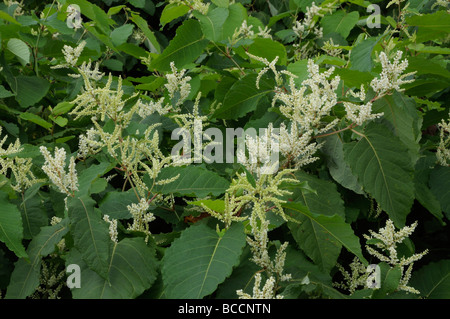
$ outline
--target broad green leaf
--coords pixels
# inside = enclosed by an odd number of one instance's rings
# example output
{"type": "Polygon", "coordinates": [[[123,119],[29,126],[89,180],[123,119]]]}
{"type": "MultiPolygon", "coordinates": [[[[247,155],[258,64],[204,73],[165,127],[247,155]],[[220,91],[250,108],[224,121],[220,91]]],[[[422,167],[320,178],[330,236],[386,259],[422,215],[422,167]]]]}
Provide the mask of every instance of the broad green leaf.
{"type": "Polygon", "coordinates": [[[223,26],[229,14],[229,9],[225,8],[218,7],[214,9],[209,11],[207,15],[204,15],[194,10],[194,15],[199,21],[204,35],[206,39],[216,42],[226,39],[223,35],[223,26]]]}
{"type": "Polygon", "coordinates": [[[92,164],[86,169],[82,170],[78,166],[78,178],[79,190],[76,194],[79,196],[91,194],[93,193],[92,189],[93,183],[102,178],[102,176],[108,172],[112,167],[112,163],[102,162],[98,164],[92,164]]]}
{"type": "Polygon", "coordinates": [[[9,83],[14,92],[16,96],[16,99],[22,108],[26,108],[35,104],[41,100],[47,93],[50,87],[50,83],[46,80],[42,78],[35,76],[30,76],[20,75],[15,77],[13,83],[9,83]]]}
{"type": "Polygon", "coordinates": [[[128,219],[133,217],[127,208],[127,206],[137,202],[137,197],[133,190],[130,190],[125,192],[117,192],[119,191],[112,192],[108,192],[103,199],[99,202],[99,207],[103,214],[108,215],[114,219],[128,219]]]}
{"type": "Polygon", "coordinates": [[[161,26],[163,27],[168,23],[188,13],[190,9],[189,6],[182,4],[176,3],[172,3],[174,4],[169,4],[165,6],[161,14],[160,21],[161,26]]]}
{"type": "Polygon", "coordinates": [[[387,95],[375,101],[372,107],[374,113],[384,113],[383,118],[387,120],[392,126],[392,130],[408,149],[409,156],[415,164],[417,160],[420,147],[419,142],[422,137],[422,133],[421,128],[422,124],[422,120],[417,109],[414,99],[410,98],[399,92],[395,92],[391,95],[387,95]]]}
{"type": "Polygon", "coordinates": [[[108,225],[103,219],[99,211],[94,208],[96,202],[86,195],[81,197],[71,198],[68,201],[68,215],[70,219],[70,231],[73,238],[75,247],[80,251],[83,259],[91,270],[93,270],[103,278],[107,279],[109,273],[110,251],[110,240],[108,225]]]}
{"type": "Polygon", "coordinates": [[[56,116],[64,114],[70,111],[75,105],[69,102],[65,101],[61,102],[59,102],[52,110],[52,114],[56,116]]]}
{"type": "Polygon", "coordinates": [[[443,216],[440,202],[438,200],[431,190],[428,184],[430,172],[432,171],[431,167],[433,167],[436,161],[436,156],[432,153],[428,153],[417,161],[415,168],[414,181],[415,190],[415,194],[416,200],[432,214],[443,224],[443,216]]]}
{"type": "Polygon", "coordinates": [[[2,19],[9,22],[13,23],[17,25],[20,25],[20,23],[13,17],[7,13],[3,11],[0,11],[0,19],[2,19]]]}
{"type": "Polygon", "coordinates": [[[9,202],[8,196],[6,193],[0,192],[0,241],[6,244],[7,247],[16,254],[17,257],[28,257],[24,247],[22,243],[23,236],[23,232],[22,219],[21,214],[17,206],[9,202]]]}
{"type": "Polygon", "coordinates": [[[42,227],[40,233],[34,237],[27,248],[28,260],[22,258],[17,261],[13,272],[11,276],[11,280],[5,297],[9,299],[24,299],[32,294],[40,283],[40,275],[42,258],[54,252],[56,245],[60,242],[64,235],[68,232],[67,219],[63,219],[61,222],[55,225],[42,227]]]}
{"type": "Polygon", "coordinates": [[[167,298],[176,299],[198,299],[209,295],[215,291],[218,285],[224,281],[231,273],[233,269],[239,262],[239,258],[246,243],[244,230],[242,223],[234,223],[228,228],[223,236],[219,236],[215,230],[202,223],[190,227],[182,232],[180,237],[173,242],[171,246],[167,249],[163,258],[161,272],[167,298]]]}
{"type": "Polygon", "coordinates": [[[25,112],[20,114],[20,118],[34,123],[38,125],[47,129],[50,129],[53,125],[35,114],[27,112],[25,112]]]}
{"type": "Polygon", "coordinates": [[[158,176],[158,180],[162,180],[174,177],[179,175],[178,179],[170,183],[163,185],[155,185],[154,192],[165,194],[171,194],[171,193],[188,196],[205,197],[210,194],[216,196],[224,193],[229,186],[229,182],[224,178],[213,172],[197,166],[188,166],[184,167],[171,167],[163,168],[158,176]]]}
{"type": "Polygon", "coordinates": [[[330,174],[336,182],[358,194],[363,194],[363,190],[356,177],[352,172],[350,168],[344,159],[343,143],[340,136],[336,133],[325,138],[325,143],[322,150],[327,157],[327,164],[330,174]]]}
{"type": "Polygon", "coordinates": [[[0,98],[5,98],[9,97],[14,96],[14,93],[11,92],[6,89],[5,88],[3,85],[0,85],[0,98]]]}
{"type": "Polygon", "coordinates": [[[368,193],[372,196],[398,227],[403,227],[414,200],[414,189],[412,173],[413,169],[411,158],[408,154],[408,149],[384,124],[377,122],[371,122],[366,128],[359,141],[344,144],[344,156],[352,171],[357,177],[359,182],[368,193]]]}
{"type": "Polygon", "coordinates": [[[288,63],[287,70],[297,76],[298,77],[294,79],[295,85],[300,86],[303,81],[309,77],[308,66],[307,68],[308,61],[307,59],[303,59],[292,63],[288,63]]]}
{"type": "Polygon", "coordinates": [[[30,62],[31,52],[28,46],[25,42],[21,40],[16,38],[13,38],[8,41],[7,46],[8,50],[11,52],[18,58],[22,65],[26,65],[30,62]]]}
{"type": "Polygon", "coordinates": [[[274,91],[274,84],[272,80],[267,77],[262,77],[259,83],[259,90],[256,85],[257,74],[248,74],[233,84],[225,96],[221,107],[216,110],[214,116],[221,119],[237,119],[256,109],[258,103],[262,97],[274,91]]]}
{"type": "Polygon", "coordinates": [[[443,37],[447,36],[450,25],[450,17],[445,10],[441,10],[434,13],[429,14],[415,15],[406,18],[406,23],[410,26],[414,26],[418,27],[417,31],[416,42],[418,43],[443,37]]]}
{"type": "Polygon", "coordinates": [[[189,204],[201,207],[203,207],[203,205],[214,211],[218,212],[219,213],[223,213],[225,209],[225,204],[224,200],[212,200],[208,199],[206,200],[192,201],[186,202],[189,204]]]}
{"type": "Polygon", "coordinates": [[[334,75],[339,75],[344,85],[350,88],[354,87],[356,88],[360,88],[362,83],[363,84],[370,83],[370,82],[373,78],[373,76],[368,72],[363,72],[346,68],[336,68],[333,74],[334,75]]]}
{"type": "Polygon", "coordinates": [[[114,29],[111,33],[110,35],[112,43],[116,46],[119,46],[127,41],[127,40],[132,33],[134,28],[134,25],[130,24],[126,24],[114,29]]]}
{"type": "Polygon", "coordinates": [[[47,226],[48,222],[48,216],[42,204],[42,200],[38,192],[41,184],[36,184],[26,190],[23,198],[18,199],[18,206],[21,212],[23,225],[24,235],[24,239],[31,239],[35,236],[41,231],[41,227],[47,226]]]}
{"type": "Polygon", "coordinates": [[[408,57],[408,66],[404,73],[411,72],[416,72],[416,76],[424,74],[432,74],[442,76],[450,79],[450,73],[447,69],[442,67],[442,65],[428,58],[418,55],[420,56],[416,56],[408,57]]]}
{"type": "Polygon", "coordinates": [[[385,263],[381,263],[377,265],[380,267],[380,288],[374,291],[372,297],[375,299],[380,299],[385,298],[387,294],[392,293],[397,289],[399,284],[402,277],[402,272],[399,266],[395,267],[392,267],[385,263]]]}
{"type": "Polygon", "coordinates": [[[296,242],[305,253],[309,257],[318,265],[321,270],[327,273],[335,266],[338,257],[343,246],[350,252],[359,258],[363,263],[368,264],[362,253],[359,238],[355,235],[350,225],[345,222],[344,217],[337,215],[320,215],[311,213],[308,208],[299,202],[295,203],[286,203],[282,206],[287,209],[286,213],[296,220],[300,221],[300,224],[292,222],[288,222],[288,226],[296,242]]]}
{"type": "Polygon", "coordinates": [[[155,50],[156,53],[160,53],[161,49],[159,44],[154,34],[149,28],[146,20],[134,13],[131,14],[131,19],[145,35],[151,44],[151,45],[155,50]]]}
{"type": "Polygon", "coordinates": [[[375,46],[378,42],[377,38],[370,37],[355,46],[352,50],[350,56],[350,60],[351,64],[350,69],[359,71],[363,72],[367,71],[371,71],[373,66],[372,55],[373,50],[375,46]]]}
{"type": "Polygon", "coordinates": [[[227,18],[223,25],[223,38],[228,44],[228,38],[231,38],[235,31],[240,28],[243,22],[247,17],[247,11],[241,3],[235,3],[228,6],[229,13],[227,18]]]}
{"type": "Polygon", "coordinates": [[[432,262],[425,266],[414,272],[413,273],[410,285],[420,291],[421,296],[427,299],[450,299],[450,260],[444,259],[436,262],[432,262]]]}
{"type": "Polygon", "coordinates": [[[429,183],[431,191],[435,196],[439,202],[441,206],[442,210],[446,214],[447,218],[450,218],[450,167],[437,166],[430,172],[430,178],[429,183]]]}
{"type": "Polygon", "coordinates": [[[338,10],[331,15],[326,15],[322,18],[321,23],[323,30],[324,35],[326,35],[334,32],[340,34],[344,39],[348,36],[350,32],[359,20],[359,15],[357,11],[353,11],[348,13],[342,10],[338,10]]]}
{"type": "Polygon", "coordinates": [[[186,20],[177,30],[174,38],[170,42],[163,52],[152,61],[150,68],[162,71],[170,71],[170,63],[173,62],[177,68],[182,68],[187,64],[193,62],[202,53],[208,42],[203,35],[199,22],[195,20],[186,20]]]}
{"type": "Polygon", "coordinates": [[[344,218],[345,216],[345,212],[344,203],[337,189],[336,184],[331,181],[323,180],[315,176],[298,170],[295,175],[299,182],[307,183],[308,188],[300,187],[295,184],[290,188],[293,194],[288,196],[288,201],[297,202],[304,204],[312,214],[331,216],[336,214],[344,218]],[[314,193],[310,190],[314,190],[314,193]]]}
{"type": "Polygon", "coordinates": [[[248,48],[248,52],[252,54],[266,59],[271,62],[278,56],[277,65],[286,65],[287,61],[287,55],[285,46],[278,42],[271,39],[263,38],[256,38],[253,42],[248,48]]]}
{"type": "Polygon", "coordinates": [[[107,276],[109,280],[104,279],[95,272],[88,268],[84,262],[80,252],[76,250],[71,250],[68,257],[66,264],[76,264],[80,265],[81,271],[81,288],[72,288],[72,295],[74,299],[130,299],[139,297],[145,290],[149,289],[156,280],[157,272],[157,262],[154,248],[145,245],[144,238],[126,238],[120,241],[116,244],[110,241],[110,251],[111,253],[107,276]]]}

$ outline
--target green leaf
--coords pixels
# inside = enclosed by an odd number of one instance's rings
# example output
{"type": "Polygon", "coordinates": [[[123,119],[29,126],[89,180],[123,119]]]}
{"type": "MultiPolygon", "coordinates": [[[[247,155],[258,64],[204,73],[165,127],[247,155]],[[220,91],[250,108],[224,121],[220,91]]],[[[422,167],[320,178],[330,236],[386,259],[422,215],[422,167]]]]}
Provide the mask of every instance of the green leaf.
{"type": "Polygon", "coordinates": [[[26,64],[30,63],[31,52],[28,46],[25,42],[21,40],[16,38],[13,38],[8,41],[7,46],[8,50],[11,52],[18,58],[22,65],[26,65],[26,64]]]}
{"type": "Polygon", "coordinates": [[[444,259],[439,261],[430,263],[427,265],[414,272],[413,273],[410,285],[420,291],[422,297],[429,299],[450,299],[450,260],[444,259]]]}
{"type": "Polygon", "coordinates": [[[103,278],[108,279],[110,256],[110,242],[109,229],[107,223],[103,221],[100,212],[93,207],[97,203],[88,196],[81,196],[83,197],[71,198],[68,201],[68,213],[70,220],[70,229],[74,242],[75,247],[80,251],[83,259],[89,267],[103,278]]]}
{"type": "Polygon", "coordinates": [[[169,4],[165,6],[161,14],[160,21],[161,26],[163,27],[168,23],[188,13],[190,9],[187,5],[176,3],[172,3],[174,4],[169,4]]]}
{"type": "Polygon", "coordinates": [[[9,202],[8,196],[6,193],[0,192],[0,241],[4,242],[8,248],[15,253],[17,257],[28,257],[24,247],[22,243],[23,236],[23,232],[22,219],[21,214],[17,206],[9,202]]]}
{"type": "Polygon", "coordinates": [[[430,172],[430,178],[429,183],[431,191],[436,197],[440,204],[443,212],[445,212],[448,219],[450,216],[450,167],[437,166],[430,172]]]}
{"type": "Polygon", "coordinates": [[[406,23],[410,26],[414,26],[418,27],[416,41],[418,43],[445,37],[448,33],[450,26],[450,17],[446,11],[442,10],[431,14],[414,15],[406,18],[406,23]]]}
{"type": "Polygon", "coordinates": [[[274,91],[274,84],[272,80],[267,77],[262,77],[259,83],[259,90],[256,86],[257,74],[248,74],[233,84],[226,94],[221,107],[216,110],[214,116],[221,119],[237,119],[256,109],[259,101],[262,97],[274,91]]]}
{"type": "MultiPolygon", "coordinates": [[[[443,224],[443,216],[440,202],[438,200],[435,195],[430,189],[428,184],[430,173],[433,170],[429,167],[433,167],[436,161],[436,157],[434,153],[429,153],[419,159],[416,164],[415,169],[414,181],[415,189],[415,196],[417,200],[424,207],[432,214],[443,224]]],[[[438,187],[441,187],[440,183],[438,187]]]]}
{"type": "Polygon", "coordinates": [[[395,92],[391,95],[387,95],[375,101],[372,107],[374,113],[384,112],[383,119],[386,119],[390,124],[395,135],[401,140],[408,150],[409,155],[414,165],[417,160],[420,147],[419,142],[422,137],[422,120],[417,109],[414,99],[410,98],[399,92],[395,92]]]}
{"type": "Polygon", "coordinates": [[[35,236],[41,231],[41,227],[47,226],[48,222],[48,218],[47,213],[44,208],[40,197],[38,193],[41,184],[39,183],[34,185],[26,190],[24,196],[18,202],[18,206],[21,212],[23,224],[24,232],[24,239],[31,239],[35,236]]]}
{"type": "Polygon", "coordinates": [[[225,209],[225,204],[224,200],[214,200],[206,199],[208,200],[191,201],[187,202],[188,204],[197,206],[202,207],[204,205],[212,210],[217,212],[219,213],[223,213],[225,209]]]}
{"type": "Polygon", "coordinates": [[[40,275],[42,258],[54,252],[56,245],[60,242],[64,235],[68,232],[67,219],[65,219],[53,226],[48,226],[42,227],[40,233],[34,237],[27,248],[28,260],[21,258],[15,263],[15,267],[11,277],[10,283],[7,289],[6,298],[11,299],[23,299],[31,295],[40,283],[40,275]]]}
{"type": "Polygon", "coordinates": [[[217,7],[216,9],[210,10],[206,16],[194,10],[194,15],[199,21],[205,38],[211,41],[217,42],[225,39],[223,32],[223,26],[229,14],[229,10],[226,8],[217,7]]]}
{"type": "Polygon", "coordinates": [[[152,62],[150,68],[162,71],[170,71],[170,64],[172,60],[177,68],[182,68],[187,64],[192,62],[202,53],[208,42],[203,35],[199,22],[195,20],[186,20],[177,30],[174,38],[170,42],[161,55],[157,56],[152,62]]]}
{"type": "Polygon", "coordinates": [[[285,46],[278,42],[271,39],[263,38],[256,38],[253,42],[248,48],[248,52],[256,56],[260,57],[265,58],[269,61],[273,61],[278,55],[278,60],[276,64],[279,65],[286,65],[287,61],[287,55],[285,46]]]}
{"type": "Polygon", "coordinates": [[[402,271],[399,266],[395,267],[391,267],[385,263],[381,263],[377,265],[380,267],[380,288],[374,291],[372,295],[373,299],[381,299],[386,297],[389,293],[393,293],[397,289],[399,284],[402,277],[402,271]]]}
{"type": "Polygon", "coordinates": [[[131,19],[145,35],[153,47],[156,53],[160,53],[161,49],[159,44],[154,34],[149,28],[146,20],[134,13],[131,14],[131,19]]]}
{"type": "Polygon", "coordinates": [[[3,11],[0,11],[0,19],[2,19],[9,22],[13,23],[17,25],[20,25],[20,23],[13,17],[7,13],[3,11]]]}
{"type": "Polygon", "coordinates": [[[100,179],[105,174],[113,167],[113,164],[105,162],[100,163],[91,165],[87,168],[83,170],[79,170],[79,175],[78,179],[79,187],[78,186],[79,191],[75,195],[80,196],[92,194],[92,187],[96,181],[100,179]]]}
{"type": "Polygon", "coordinates": [[[408,150],[398,137],[394,136],[388,128],[381,123],[375,122],[371,122],[366,128],[359,141],[344,144],[344,156],[352,171],[357,177],[359,182],[363,187],[365,191],[371,195],[399,228],[404,226],[406,219],[414,200],[414,188],[412,174],[413,168],[411,159],[408,155],[408,150]]]}
{"type": "Polygon", "coordinates": [[[350,69],[359,71],[363,72],[367,71],[371,71],[372,67],[373,67],[372,54],[374,48],[378,42],[377,38],[370,37],[356,45],[352,50],[350,56],[350,60],[351,64],[350,69]]]}
{"type": "Polygon", "coordinates": [[[332,33],[337,33],[341,35],[344,39],[347,38],[350,32],[359,20],[359,14],[356,10],[349,13],[347,13],[343,10],[339,10],[331,15],[326,15],[322,18],[321,23],[323,30],[324,35],[332,33]]]}
{"type": "Polygon", "coordinates": [[[137,198],[136,195],[132,189],[128,191],[124,192],[117,192],[119,191],[112,192],[108,192],[104,198],[100,201],[99,206],[100,210],[105,214],[109,215],[112,219],[128,219],[133,217],[127,208],[127,206],[137,202],[137,198]]]}
{"type": "Polygon", "coordinates": [[[309,257],[318,265],[321,270],[327,273],[334,267],[341,250],[342,246],[359,258],[363,263],[368,264],[362,253],[359,238],[355,235],[350,225],[345,222],[344,217],[337,215],[320,215],[311,213],[306,206],[300,203],[286,203],[282,206],[287,209],[286,213],[300,222],[300,224],[292,222],[288,222],[288,226],[296,242],[305,253],[309,257]]]}
{"type": "Polygon", "coordinates": [[[171,246],[167,249],[162,260],[162,277],[165,288],[165,294],[167,298],[176,299],[198,299],[209,295],[215,291],[220,283],[222,283],[231,273],[233,269],[239,262],[239,258],[246,243],[244,230],[242,223],[234,223],[228,228],[223,236],[219,236],[215,230],[208,227],[207,225],[201,223],[190,227],[182,232],[180,237],[173,242],[171,246]]]}
{"type": "Polygon", "coordinates": [[[20,75],[15,77],[13,83],[9,83],[11,87],[15,93],[16,99],[22,108],[26,108],[35,104],[41,100],[47,93],[50,87],[50,83],[46,80],[42,78],[35,76],[30,76],[20,75]]]}
{"type": "Polygon", "coordinates": [[[327,164],[330,174],[336,182],[358,194],[364,194],[361,186],[358,182],[357,178],[352,172],[350,168],[344,159],[343,142],[338,134],[334,134],[325,138],[325,144],[322,148],[322,150],[327,157],[327,164]]]}
{"type": "Polygon", "coordinates": [[[114,29],[111,33],[110,35],[112,43],[116,46],[119,46],[124,43],[128,41],[127,40],[132,33],[134,28],[134,25],[130,24],[126,24],[114,29]]]}
{"type": "Polygon", "coordinates": [[[223,25],[223,32],[222,36],[228,44],[228,38],[231,38],[234,33],[236,29],[239,29],[243,22],[247,17],[247,11],[241,3],[235,3],[228,6],[229,13],[227,18],[223,25]]]}
{"type": "Polygon", "coordinates": [[[293,194],[289,196],[289,201],[298,202],[304,204],[312,214],[332,216],[336,214],[344,218],[345,216],[345,210],[344,203],[337,189],[336,184],[330,181],[320,179],[315,176],[302,171],[299,171],[295,173],[296,178],[301,182],[306,182],[308,187],[308,188],[300,187],[294,184],[292,188],[293,194]],[[310,192],[312,188],[316,192],[310,192]]]}
{"type": "Polygon", "coordinates": [[[157,272],[157,262],[154,248],[147,246],[142,238],[126,238],[115,244],[111,242],[110,246],[111,256],[109,257],[111,261],[108,268],[107,276],[110,280],[106,280],[87,267],[83,260],[81,253],[76,250],[71,250],[68,257],[66,264],[76,264],[80,265],[81,271],[81,288],[72,288],[72,295],[74,299],[132,299],[141,295],[145,290],[149,289],[156,280],[157,272]]]}
{"type": "Polygon", "coordinates": [[[75,105],[69,102],[65,101],[61,102],[59,102],[52,110],[52,114],[56,116],[64,114],[71,110],[75,105]]]}
{"type": "Polygon", "coordinates": [[[185,167],[169,167],[163,168],[158,176],[158,180],[168,179],[179,175],[178,179],[170,183],[163,185],[155,185],[154,190],[155,192],[165,194],[177,194],[187,196],[205,197],[210,194],[216,196],[224,193],[229,186],[229,182],[224,178],[213,172],[197,166],[187,166],[185,167]]]}
{"type": "Polygon", "coordinates": [[[34,123],[38,125],[47,129],[50,129],[53,125],[40,117],[38,115],[31,113],[26,112],[20,114],[20,118],[34,123]]]}

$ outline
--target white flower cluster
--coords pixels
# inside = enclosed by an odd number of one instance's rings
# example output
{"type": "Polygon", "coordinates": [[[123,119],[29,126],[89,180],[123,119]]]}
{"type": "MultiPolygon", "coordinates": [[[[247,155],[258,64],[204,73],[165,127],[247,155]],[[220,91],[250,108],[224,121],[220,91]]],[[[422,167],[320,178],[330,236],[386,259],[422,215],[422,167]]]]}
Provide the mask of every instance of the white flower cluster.
{"type": "Polygon", "coordinates": [[[401,92],[405,90],[399,87],[403,84],[412,82],[415,80],[404,80],[405,78],[411,76],[417,72],[411,72],[406,74],[402,74],[409,64],[407,58],[400,62],[403,52],[401,51],[397,51],[392,64],[386,54],[382,52],[378,55],[382,66],[382,71],[379,78],[375,78],[372,80],[370,85],[377,94],[377,96],[382,96],[394,90],[401,92]]]}
{"type": "Polygon", "coordinates": [[[255,274],[255,280],[253,290],[253,295],[248,294],[243,292],[243,290],[237,290],[236,292],[240,299],[281,299],[284,297],[281,295],[276,295],[275,290],[275,286],[276,282],[274,276],[267,279],[262,289],[260,289],[262,277],[260,273],[255,274]]]}
{"type": "Polygon", "coordinates": [[[443,166],[450,166],[450,112],[449,115],[449,119],[446,123],[443,119],[438,125],[438,127],[440,131],[440,140],[439,144],[437,148],[436,156],[439,164],[443,166]]]}
{"type": "Polygon", "coordinates": [[[386,255],[371,247],[367,243],[366,248],[367,252],[381,261],[390,264],[392,267],[399,266],[402,273],[402,277],[398,288],[401,290],[413,293],[420,293],[415,289],[407,285],[411,276],[413,264],[416,261],[421,259],[424,255],[428,253],[428,250],[418,253],[406,258],[403,256],[399,259],[396,245],[402,242],[411,235],[417,226],[417,221],[410,226],[406,226],[396,232],[394,224],[391,220],[387,220],[385,227],[380,229],[378,233],[371,230],[369,230],[370,235],[364,235],[364,237],[367,241],[374,239],[378,240],[373,245],[387,254],[386,255]],[[404,267],[408,266],[405,272],[404,267]]]}
{"type": "MultiPolygon", "coordinates": [[[[21,152],[23,148],[22,147],[19,139],[16,139],[15,143],[10,143],[7,149],[3,149],[3,145],[8,137],[6,134],[5,136],[0,142],[0,174],[7,175],[8,170],[10,170],[15,179],[15,183],[11,182],[11,186],[15,191],[20,192],[24,192],[28,188],[37,183],[45,181],[42,179],[37,179],[34,175],[31,169],[33,164],[32,162],[32,158],[25,158],[17,156],[12,157],[11,155],[21,152]]],[[[3,128],[0,125],[0,136],[3,128]]]]}
{"type": "Polygon", "coordinates": [[[53,66],[50,68],[56,69],[60,68],[75,67],[78,60],[83,50],[86,45],[86,41],[82,40],[79,45],[74,48],[68,45],[64,45],[63,48],[62,52],[63,52],[66,63],[53,66]]]}
{"type": "Polygon", "coordinates": [[[210,3],[205,3],[201,0],[170,0],[169,2],[170,4],[174,4],[185,5],[189,7],[193,10],[194,10],[198,11],[204,15],[206,15],[208,12],[210,3]]]}
{"type": "Polygon", "coordinates": [[[312,141],[312,135],[313,131],[311,130],[304,132],[300,132],[298,122],[291,121],[289,130],[283,122],[280,126],[280,153],[285,157],[288,162],[293,162],[295,168],[299,168],[315,161],[320,158],[313,156],[322,145],[312,141]]]}
{"type": "Polygon", "coordinates": [[[45,161],[44,165],[42,166],[42,170],[45,172],[52,182],[59,190],[61,192],[66,194],[70,196],[74,196],[74,194],[78,189],[78,178],[77,173],[75,167],[75,158],[73,157],[70,158],[67,173],[65,170],[66,151],[62,148],[55,147],[55,153],[54,158],[45,146],[41,146],[40,151],[44,157],[45,161]]]}
{"type": "Polygon", "coordinates": [[[182,69],[179,73],[173,61],[170,64],[172,72],[166,75],[166,78],[168,82],[165,86],[169,93],[170,98],[172,99],[175,97],[175,93],[178,92],[179,96],[175,104],[175,108],[179,106],[183,103],[190,93],[191,87],[188,82],[192,78],[189,76],[185,76],[186,69],[182,69]]]}
{"type": "Polygon", "coordinates": [[[317,27],[315,17],[323,17],[326,12],[331,12],[332,8],[331,9],[332,4],[330,4],[326,7],[322,7],[316,6],[315,2],[312,2],[311,6],[306,8],[306,11],[304,19],[301,22],[296,20],[292,28],[294,32],[299,38],[303,38],[307,36],[311,31],[319,38],[323,36],[323,31],[321,27],[317,27]]]}
{"type": "Polygon", "coordinates": [[[169,97],[171,101],[167,103],[163,97],[156,101],[152,101],[145,103],[140,99],[138,102],[138,115],[144,118],[156,112],[161,115],[165,115],[171,111],[178,112],[180,111],[180,107],[190,94],[191,90],[191,86],[188,82],[191,80],[191,76],[185,76],[187,70],[183,69],[178,71],[173,61],[170,64],[172,73],[165,74],[166,81],[168,82],[164,85],[168,92],[169,97]]]}
{"type": "Polygon", "coordinates": [[[315,130],[315,134],[327,131],[337,124],[337,119],[324,127],[322,121],[324,117],[330,115],[331,109],[337,102],[337,94],[335,93],[340,81],[340,77],[336,76],[330,80],[328,79],[334,71],[334,66],[322,73],[319,72],[319,67],[310,59],[307,66],[309,77],[302,82],[302,87],[299,89],[296,88],[293,77],[290,78],[289,86],[290,92],[279,90],[275,95],[272,102],[273,106],[278,100],[284,104],[280,106],[280,111],[289,119],[298,123],[302,131],[315,130]]]}
{"type": "Polygon", "coordinates": [[[244,20],[239,28],[235,30],[234,34],[232,35],[231,39],[229,39],[231,46],[233,46],[242,39],[253,39],[258,37],[263,38],[267,38],[272,39],[272,35],[270,34],[271,30],[271,29],[266,26],[263,30],[259,25],[258,28],[258,33],[256,33],[252,30],[253,26],[254,25],[248,25],[247,20],[244,20]]]}
{"type": "Polygon", "coordinates": [[[151,234],[149,230],[149,223],[156,219],[155,218],[152,212],[147,212],[149,208],[149,202],[143,197],[138,204],[133,203],[133,204],[127,206],[128,210],[133,217],[133,224],[128,226],[128,230],[146,233],[146,242],[151,234]]]}
{"type": "Polygon", "coordinates": [[[110,219],[109,215],[104,215],[103,219],[108,223],[109,223],[109,234],[111,239],[114,243],[118,243],[118,238],[117,223],[117,219],[110,219]]]}
{"type": "MultiPolygon", "coordinates": [[[[364,122],[375,119],[381,117],[385,113],[372,114],[372,101],[368,101],[367,103],[359,104],[354,103],[350,102],[343,102],[346,112],[346,116],[349,120],[358,125],[362,125],[364,122]]],[[[366,98],[365,90],[362,84],[358,93],[353,92],[353,90],[349,90],[349,93],[354,97],[358,98],[363,102],[366,98]]]]}
{"type": "Polygon", "coordinates": [[[244,165],[250,172],[255,173],[258,177],[264,174],[273,174],[278,171],[279,163],[278,155],[279,147],[279,139],[278,141],[279,134],[275,132],[271,122],[267,129],[261,130],[263,133],[258,136],[252,136],[248,133],[245,137],[245,141],[248,151],[248,158],[244,149],[238,149],[237,154],[238,162],[244,165]]]}
{"type": "Polygon", "coordinates": [[[358,257],[355,257],[350,265],[349,264],[351,273],[348,272],[342,265],[338,264],[336,266],[343,276],[344,282],[338,283],[333,283],[333,286],[341,289],[348,290],[351,295],[356,291],[358,287],[366,287],[367,283],[367,279],[369,274],[366,267],[364,265],[359,259],[358,257]]]}
{"type": "Polygon", "coordinates": [[[247,236],[247,242],[249,245],[253,255],[251,259],[254,263],[270,273],[275,275],[282,281],[286,281],[291,279],[291,274],[283,274],[286,255],[285,251],[288,245],[288,242],[283,243],[277,250],[277,252],[274,261],[272,261],[269,255],[268,245],[269,243],[268,235],[269,229],[269,220],[261,220],[259,224],[257,214],[252,214],[250,218],[250,223],[252,230],[253,238],[247,236]]]}

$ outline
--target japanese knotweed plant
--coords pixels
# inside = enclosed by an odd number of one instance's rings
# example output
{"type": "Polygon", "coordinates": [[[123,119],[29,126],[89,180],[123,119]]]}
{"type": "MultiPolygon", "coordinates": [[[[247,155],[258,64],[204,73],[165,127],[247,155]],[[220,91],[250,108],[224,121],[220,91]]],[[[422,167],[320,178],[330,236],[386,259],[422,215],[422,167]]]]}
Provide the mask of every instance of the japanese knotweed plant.
{"type": "Polygon", "coordinates": [[[446,230],[450,210],[448,198],[449,179],[448,66],[448,6],[441,1],[423,2],[390,1],[377,3],[384,15],[368,13],[377,6],[355,1],[229,1],[172,0],[162,3],[131,1],[118,5],[112,1],[73,1],[0,3],[0,199],[0,295],[11,298],[449,298],[446,230]],[[374,264],[379,268],[378,286],[369,284],[374,264]],[[235,135],[224,139],[231,130],[235,135]]]}

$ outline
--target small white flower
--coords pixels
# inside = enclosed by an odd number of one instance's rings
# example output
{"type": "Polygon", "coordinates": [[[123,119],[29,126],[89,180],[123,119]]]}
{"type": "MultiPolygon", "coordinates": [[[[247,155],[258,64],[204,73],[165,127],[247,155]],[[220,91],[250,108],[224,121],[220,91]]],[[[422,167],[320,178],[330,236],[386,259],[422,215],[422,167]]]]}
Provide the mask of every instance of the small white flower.
{"type": "Polygon", "coordinates": [[[417,72],[411,72],[406,74],[402,74],[409,64],[407,58],[400,62],[402,55],[402,51],[397,51],[394,59],[392,63],[389,60],[386,54],[382,52],[378,55],[382,66],[382,71],[379,78],[374,78],[371,82],[371,86],[378,96],[381,96],[393,90],[399,91],[400,92],[405,90],[399,87],[403,84],[412,82],[415,80],[404,80],[405,78],[411,76],[417,72]]]}

